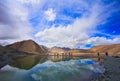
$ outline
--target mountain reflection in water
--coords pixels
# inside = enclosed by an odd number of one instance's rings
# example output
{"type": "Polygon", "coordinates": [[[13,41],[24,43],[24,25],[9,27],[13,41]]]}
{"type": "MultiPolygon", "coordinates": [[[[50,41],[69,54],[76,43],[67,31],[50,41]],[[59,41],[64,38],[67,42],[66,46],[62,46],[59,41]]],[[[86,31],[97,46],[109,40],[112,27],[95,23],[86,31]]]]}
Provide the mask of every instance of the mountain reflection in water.
{"type": "Polygon", "coordinates": [[[17,58],[11,65],[12,66],[8,65],[4,67],[0,70],[0,80],[3,81],[90,81],[90,79],[94,77],[103,73],[104,73],[105,69],[101,66],[100,67],[99,63],[89,59],[70,58],[67,58],[59,56],[40,56],[32,55],[34,56],[29,56],[21,58],[17,58]],[[73,59],[77,59],[78,60],[73,60],[73,59]]]}
{"type": "MultiPolygon", "coordinates": [[[[74,57],[60,56],[55,55],[57,56],[47,56],[33,55],[29,55],[31,56],[27,56],[14,59],[13,61],[10,65],[18,68],[25,69],[29,69],[36,65],[36,64],[46,62],[44,61],[51,60],[55,62],[60,61],[64,61],[72,59],[76,59],[74,60],[79,59],[81,59],[78,57],[74,57]]],[[[89,58],[91,59],[98,62],[102,61],[102,59],[96,58],[89,58]]],[[[80,58],[82,59],[86,59],[87,58],[80,58]]]]}

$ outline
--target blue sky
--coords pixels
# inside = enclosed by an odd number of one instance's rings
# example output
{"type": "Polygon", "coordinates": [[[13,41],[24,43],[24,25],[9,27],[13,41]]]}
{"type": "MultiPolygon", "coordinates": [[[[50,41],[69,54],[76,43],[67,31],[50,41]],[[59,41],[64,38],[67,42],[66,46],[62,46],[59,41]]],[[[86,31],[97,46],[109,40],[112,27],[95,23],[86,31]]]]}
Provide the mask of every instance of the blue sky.
{"type": "Polygon", "coordinates": [[[38,43],[44,45],[48,47],[58,46],[60,47],[81,48],[89,48],[93,46],[101,45],[106,44],[119,44],[120,42],[120,14],[120,1],[118,0],[67,0],[15,0],[12,2],[9,0],[3,0],[5,1],[0,1],[0,13],[1,11],[0,18],[0,44],[3,45],[9,44],[14,42],[23,40],[32,39],[38,43]]]}

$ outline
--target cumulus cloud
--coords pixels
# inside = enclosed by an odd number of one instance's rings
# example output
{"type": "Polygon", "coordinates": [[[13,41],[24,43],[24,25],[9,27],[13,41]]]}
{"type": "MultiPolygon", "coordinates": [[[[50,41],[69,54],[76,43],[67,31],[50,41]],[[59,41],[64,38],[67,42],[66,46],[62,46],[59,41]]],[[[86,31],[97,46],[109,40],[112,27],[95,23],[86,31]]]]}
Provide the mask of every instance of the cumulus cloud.
{"type": "Polygon", "coordinates": [[[25,8],[22,8],[19,4],[14,1],[15,2],[12,2],[8,0],[3,0],[5,1],[0,1],[0,13],[1,11],[0,18],[0,40],[1,44],[5,44],[14,42],[16,41],[26,39],[31,37],[27,34],[30,32],[30,27],[28,26],[30,26],[27,21],[27,12],[23,9],[25,8]]]}
{"type": "Polygon", "coordinates": [[[93,0],[95,1],[87,0],[57,0],[59,1],[53,0],[49,0],[51,1],[45,0],[14,0],[16,1],[12,2],[9,0],[3,0],[5,1],[0,1],[0,13],[1,11],[0,18],[0,44],[5,45],[5,44],[20,40],[28,39],[29,38],[33,38],[33,40],[37,40],[38,42],[39,43],[45,45],[49,47],[55,46],[66,47],[74,48],[77,46],[83,47],[87,44],[98,45],[102,44],[106,44],[119,43],[119,37],[114,36],[112,39],[109,39],[103,36],[104,37],[100,37],[98,36],[92,37],[94,33],[99,33],[97,29],[98,25],[104,25],[108,20],[112,14],[118,10],[118,8],[113,8],[114,5],[115,7],[116,2],[117,1],[113,0],[111,4],[109,1],[103,0],[93,0]],[[30,36],[32,33],[32,37],[30,36]]]}
{"type": "MultiPolygon", "coordinates": [[[[42,38],[40,39],[47,40],[48,42],[48,45],[46,46],[55,45],[65,47],[74,47],[81,41],[88,39],[88,33],[89,33],[91,32],[86,32],[90,29],[89,27],[87,31],[86,28],[86,26],[90,25],[91,21],[90,19],[87,24],[86,22],[85,24],[85,20],[86,20],[88,19],[83,20],[85,19],[76,19],[76,21],[72,24],[67,26],[63,26],[61,25],[58,27],[56,27],[54,26],[48,29],[46,29],[43,31],[36,34],[36,36],[42,38]],[[52,44],[49,45],[49,43],[50,43],[52,44]]],[[[92,25],[94,26],[93,23],[92,25]]]]}
{"type": "Polygon", "coordinates": [[[49,21],[54,21],[56,17],[56,15],[55,11],[51,8],[50,8],[44,12],[45,16],[45,18],[49,21]]]}
{"type": "Polygon", "coordinates": [[[90,42],[90,44],[99,45],[103,45],[107,44],[105,45],[109,44],[113,44],[120,43],[119,39],[120,41],[120,38],[117,38],[117,37],[113,39],[108,39],[104,37],[91,37],[93,38],[89,38],[88,40],[84,41],[89,44],[90,42]]]}
{"type": "MultiPolygon", "coordinates": [[[[100,25],[105,23],[106,22],[108,17],[115,11],[111,9],[111,8],[112,4],[108,4],[106,5],[101,2],[101,0],[93,2],[91,4],[86,0],[84,1],[79,1],[80,5],[82,2],[82,6],[78,6],[74,7],[76,9],[74,10],[73,8],[73,12],[78,12],[82,14],[82,16],[75,19],[73,23],[69,24],[66,26],[63,25],[55,26],[55,24],[51,27],[46,29],[43,31],[38,32],[35,36],[38,37],[43,40],[47,42],[43,43],[47,46],[52,47],[52,46],[69,47],[74,48],[78,45],[81,45],[81,47],[84,47],[85,44],[89,44],[89,43],[94,45],[107,44],[111,44],[113,40],[115,44],[116,43],[120,43],[118,41],[118,38],[110,39],[108,39],[104,37],[97,37],[91,38],[91,36],[95,31],[96,33],[96,27],[100,25]],[[81,8],[83,8],[84,6],[84,10],[81,10],[81,8]],[[111,10],[112,11],[108,11],[110,8],[111,10]],[[78,10],[78,11],[76,10],[77,8],[78,10]],[[107,11],[107,14],[106,12],[107,11]]],[[[66,4],[62,4],[62,7],[59,8],[63,9],[67,7],[69,6],[67,5],[66,7],[66,4]]],[[[70,2],[71,1],[66,1],[68,2],[63,2],[69,4],[70,2]]],[[[73,5],[69,5],[70,7],[73,5]]]]}

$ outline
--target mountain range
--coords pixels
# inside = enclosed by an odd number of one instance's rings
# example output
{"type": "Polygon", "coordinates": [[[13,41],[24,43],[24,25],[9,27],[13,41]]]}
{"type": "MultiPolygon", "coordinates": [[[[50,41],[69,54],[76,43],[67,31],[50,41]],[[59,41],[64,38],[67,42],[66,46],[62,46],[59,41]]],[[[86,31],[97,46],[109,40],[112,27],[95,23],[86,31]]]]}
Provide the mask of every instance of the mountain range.
{"type": "Polygon", "coordinates": [[[55,47],[57,46],[50,48],[48,48],[45,46],[37,44],[35,41],[31,40],[23,40],[25,41],[16,42],[12,44],[5,46],[5,47],[14,49],[20,51],[28,53],[37,54],[44,54],[55,53],[60,54],[64,53],[67,54],[69,53],[75,55],[87,55],[85,54],[93,55],[97,55],[98,51],[100,54],[101,55],[105,55],[105,52],[108,52],[110,56],[120,56],[120,44],[105,45],[96,46],[89,49],[73,49],[62,47],[64,48],[59,47],[55,47]]]}

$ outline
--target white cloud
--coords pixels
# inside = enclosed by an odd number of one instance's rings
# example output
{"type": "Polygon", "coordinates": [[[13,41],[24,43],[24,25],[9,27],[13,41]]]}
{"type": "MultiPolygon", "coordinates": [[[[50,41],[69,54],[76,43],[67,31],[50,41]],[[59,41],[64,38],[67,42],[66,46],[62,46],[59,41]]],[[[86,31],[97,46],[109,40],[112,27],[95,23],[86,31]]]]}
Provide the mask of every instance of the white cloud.
{"type": "Polygon", "coordinates": [[[116,9],[112,9],[111,6],[115,3],[103,5],[102,0],[94,0],[94,3],[93,1],[85,0],[72,0],[74,1],[68,0],[57,0],[59,1],[53,0],[49,0],[51,1],[45,0],[18,0],[12,1],[8,0],[7,0],[0,1],[0,43],[3,44],[14,42],[20,40],[31,38],[30,34],[31,32],[31,28],[32,30],[30,21],[33,18],[32,23],[36,23],[39,25],[36,27],[32,27],[34,28],[32,31],[35,33],[35,31],[40,31],[36,33],[36,39],[38,39],[39,43],[43,44],[50,47],[54,46],[69,47],[73,48],[77,46],[78,45],[82,45],[79,47],[85,47],[83,46],[87,43],[90,43],[94,45],[106,44],[114,43],[119,43],[119,37],[114,37],[114,39],[108,39],[104,37],[92,37],[91,39],[91,34],[92,36],[93,32],[97,32],[96,29],[97,26],[101,24],[105,24],[107,22],[107,18],[114,12],[118,10],[116,9]],[[72,23],[64,25],[63,24],[59,24],[59,20],[57,26],[56,25],[56,24],[49,26],[49,22],[51,21],[55,21],[56,19],[65,21],[69,21],[72,23]],[[82,16],[75,18],[73,17],[77,15],[75,15],[73,14],[79,14],[82,16]]]}
{"type": "Polygon", "coordinates": [[[108,39],[104,37],[91,37],[93,38],[89,38],[88,40],[84,41],[89,44],[100,45],[106,45],[104,44],[108,45],[111,44],[115,44],[120,43],[119,39],[120,41],[120,37],[117,37],[112,39],[108,39]]]}
{"type": "Polygon", "coordinates": [[[23,4],[35,4],[33,5],[39,4],[41,0],[15,0],[21,2],[23,4]]]}
{"type": "MultiPolygon", "coordinates": [[[[46,42],[47,46],[51,47],[55,45],[58,46],[65,47],[69,47],[73,48],[77,46],[75,45],[82,43],[80,44],[84,44],[86,43],[82,41],[89,39],[87,38],[89,38],[89,33],[90,35],[96,25],[99,24],[97,23],[101,21],[97,20],[97,16],[99,15],[98,12],[94,11],[92,11],[90,15],[86,17],[87,14],[83,14],[85,15],[81,18],[76,19],[73,24],[70,24],[66,26],[59,25],[61,26],[57,27],[54,26],[48,29],[46,29],[43,31],[37,33],[36,36],[36,37],[40,37],[43,40],[48,40],[48,45],[46,42]]],[[[95,7],[97,7],[96,5],[95,7]]]]}
{"type": "Polygon", "coordinates": [[[56,17],[56,15],[55,10],[54,10],[51,8],[50,8],[44,12],[45,16],[45,18],[49,21],[54,21],[56,17]]]}
{"type": "Polygon", "coordinates": [[[29,34],[29,33],[31,30],[31,28],[27,20],[28,18],[28,14],[20,4],[14,1],[15,2],[12,2],[8,0],[3,0],[5,1],[0,1],[0,13],[1,11],[0,18],[0,43],[3,44],[11,43],[17,41],[23,40],[26,39],[31,38],[29,34]]]}
{"type": "MultiPolygon", "coordinates": [[[[82,17],[75,19],[75,20],[72,24],[68,24],[67,26],[60,25],[56,27],[55,26],[54,24],[53,26],[48,28],[43,31],[38,32],[35,36],[40,38],[43,41],[48,41],[46,42],[41,42],[39,43],[44,43],[44,46],[45,45],[49,47],[55,46],[66,47],[75,48],[77,45],[81,45],[81,47],[85,47],[83,46],[88,43],[95,45],[103,44],[107,44],[109,41],[109,45],[114,40],[114,43],[118,42],[117,40],[119,39],[115,38],[116,39],[111,40],[106,38],[93,38],[89,37],[94,33],[92,32],[96,32],[96,27],[99,25],[104,23],[113,11],[108,11],[109,10],[107,9],[111,9],[111,4],[109,5],[105,5],[100,2],[102,1],[95,1],[95,2],[91,4],[93,5],[89,4],[89,2],[85,1],[80,1],[85,4],[82,4],[84,7],[86,11],[87,12],[82,13],[82,17]],[[96,42],[99,40],[101,42],[96,42]],[[107,14],[106,11],[107,11],[109,12],[107,14]],[[87,42],[90,41],[92,42],[87,42]]],[[[64,7],[66,7],[65,5],[64,7]]],[[[77,8],[76,6],[75,8],[77,8]]],[[[52,10],[51,11],[52,13],[52,10]]]]}

